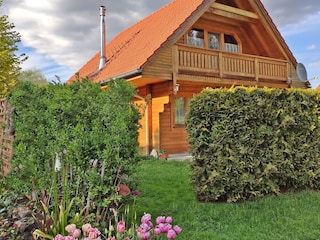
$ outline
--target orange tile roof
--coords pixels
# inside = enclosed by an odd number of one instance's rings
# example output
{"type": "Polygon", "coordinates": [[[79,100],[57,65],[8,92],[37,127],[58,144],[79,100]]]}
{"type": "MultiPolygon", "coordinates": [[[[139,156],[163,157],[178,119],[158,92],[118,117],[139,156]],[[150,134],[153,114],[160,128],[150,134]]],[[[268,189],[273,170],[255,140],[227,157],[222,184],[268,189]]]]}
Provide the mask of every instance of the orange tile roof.
{"type": "MultiPolygon", "coordinates": [[[[92,81],[97,82],[122,75],[142,68],[148,61],[179,29],[186,20],[190,19],[196,11],[204,7],[209,7],[216,0],[175,0],[130,27],[115,37],[111,42],[106,45],[106,53],[107,63],[99,72],[98,69],[100,58],[100,51],[82,67],[78,72],[80,78],[89,76],[92,81]]],[[[293,64],[297,63],[293,55],[264,6],[260,0],[254,0],[268,22],[287,53],[293,64]]],[[[75,74],[67,82],[72,81],[76,79],[75,74]]]]}
{"type": "MultiPolygon", "coordinates": [[[[80,78],[88,76],[92,81],[96,82],[120,75],[132,71],[142,68],[150,58],[179,28],[197,9],[209,2],[215,2],[212,0],[175,0],[130,27],[115,37],[110,43],[106,45],[106,52],[107,64],[98,72],[94,76],[90,76],[97,71],[100,59],[100,51],[78,71],[80,78]]],[[[72,76],[68,81],[74,80],[76,76],[72,76]]]]}

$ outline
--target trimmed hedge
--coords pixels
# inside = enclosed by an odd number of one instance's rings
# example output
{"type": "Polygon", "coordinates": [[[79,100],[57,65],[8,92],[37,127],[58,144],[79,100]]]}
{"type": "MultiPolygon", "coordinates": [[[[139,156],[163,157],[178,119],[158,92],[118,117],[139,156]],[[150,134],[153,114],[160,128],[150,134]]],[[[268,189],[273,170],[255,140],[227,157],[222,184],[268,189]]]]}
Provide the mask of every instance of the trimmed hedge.
{"type": "Polygon", "coordinates": [[[191,147],[190,153],[194,156],[192,179],[198,200],[203,201],[223,201],[234,202],[253,199],[269,194],[278,194],[284,190],[320,189],[320,163],[319,159],[320,149],[319,139],[320,133],[320,112],[319,105],[320,93],[316,91],[291,89],[287,90],[250,88],[239,87],[230,89],[206,89],[191,100],[187,117],[187,130],[191,147]]]}
{"type": "Polygon", "coordinates": [[[103,208],[109,204],[108,199],[117,189],[116,185],[120,182],[131,185],[130,177],[139,159],[138,137],[139,121],[141,116],[138,108],[133,101],[135,90],[134,86],[122,80],[111,81],[108,85],[108,91],[103,90],[99,85],[84,79],[84,80],[67,85],[52,84],[45,88],[39,87],[29,82],[22,82],[10,95],[9,100],[15,109],[14,119],[15,129],[17,136],[14,142],[14,156],[12,160],[13,171],[8,176],[9,188],[28,195],[35,190],[40,197],[43,189],[51,191],[55,176],[54,172],[57,155],[61,158],[61,168],[59,175],[62,179],[58,181],[61,188],[65,189],[69,197],[77,197],[83,200],[91,199],[96,205],[101,204],[103,208]]]}

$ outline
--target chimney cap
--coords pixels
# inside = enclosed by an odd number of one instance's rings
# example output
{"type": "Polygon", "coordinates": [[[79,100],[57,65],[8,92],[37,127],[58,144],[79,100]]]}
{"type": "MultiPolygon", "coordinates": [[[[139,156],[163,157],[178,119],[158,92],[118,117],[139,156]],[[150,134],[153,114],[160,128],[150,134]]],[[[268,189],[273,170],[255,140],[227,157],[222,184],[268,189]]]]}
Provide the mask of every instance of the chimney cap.
{"type": "Polygon", "coordinates": [[[106,8],[105,6],[100,6],[100,16],[105,16],[106,8]]]}

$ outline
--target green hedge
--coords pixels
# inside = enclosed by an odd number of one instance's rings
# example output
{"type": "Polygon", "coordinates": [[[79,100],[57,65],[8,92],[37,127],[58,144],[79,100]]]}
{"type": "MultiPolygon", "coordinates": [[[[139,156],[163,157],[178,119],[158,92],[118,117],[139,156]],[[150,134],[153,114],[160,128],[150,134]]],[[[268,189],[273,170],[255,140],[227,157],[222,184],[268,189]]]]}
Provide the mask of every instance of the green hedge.
{"type": "Polygon", "coordinates": [[[244,88],[240,87],[229,89],[206,89],[191,100],[187,117],[187,130],[191,147],[191,153],[194,157],[192,179],[198,199],[202,201],[224,201],[233,202],[254,199],[269,194],[278,194],[282,191],[304,189],[320,189],[320,163],[319,159],[320,149],[319,139],[320,135],[320,127],[319,120],[320,116],[319,103],[320,95],[318,91],[311,91],[292,89],[288,90],[272,89],[244,88]]]}
{"type": "Polygon", "coordinates": [[[16,134],[16,138],[14,142],[14,155],[12,161],[13,170],[8,177],[10,188],[28,195],[35,190],[40,197],[40,191],[44,189],[50,192],[55,178],[54,169],[56,154],[60,157],[62,166],[59,183],[69,197],[76,197],[85,201],[90,200],[96,204],[101,204],[104,208],[108,203],[108,198],[117,190],[116,185],[120,182],[130,185],[130,176],[134,169],[139,156],[138,141],[138,134],[140,114],[138,109],[133,102],[135,87],[122,80],[110,82],[107,92],[98,85],[84,80],[68,85],[52,84],[45,88],[41,88],[28,82],[21,83],[12,93],[8,99],[15,109],[13,115],[16,134]]]}

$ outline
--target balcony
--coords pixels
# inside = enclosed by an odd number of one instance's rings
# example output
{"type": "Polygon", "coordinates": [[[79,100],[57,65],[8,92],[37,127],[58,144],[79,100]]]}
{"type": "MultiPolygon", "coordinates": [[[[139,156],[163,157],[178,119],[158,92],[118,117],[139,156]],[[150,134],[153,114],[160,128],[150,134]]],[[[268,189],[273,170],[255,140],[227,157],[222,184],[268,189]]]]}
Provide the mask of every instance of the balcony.
{"type": "Polygon", "coordinates": [[[184,45],[177,45],[175,51],[176,73],[180,74],[213,77],[224,79],[253,80],[257,82],[262,81],[264,82],[287,83],[290,71],[290,66],[288,62],[284,60],[263,57],[245,54],[224,52],[184,45]]]}

